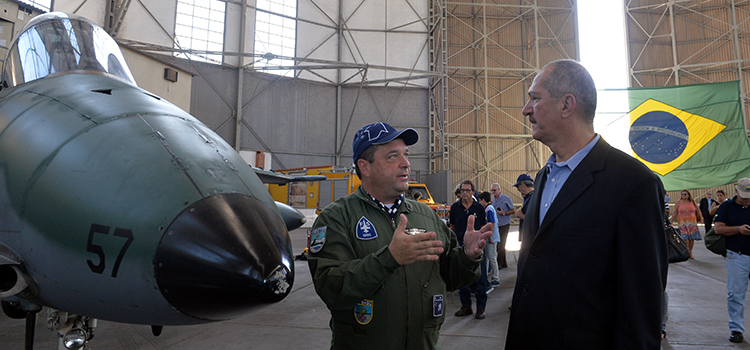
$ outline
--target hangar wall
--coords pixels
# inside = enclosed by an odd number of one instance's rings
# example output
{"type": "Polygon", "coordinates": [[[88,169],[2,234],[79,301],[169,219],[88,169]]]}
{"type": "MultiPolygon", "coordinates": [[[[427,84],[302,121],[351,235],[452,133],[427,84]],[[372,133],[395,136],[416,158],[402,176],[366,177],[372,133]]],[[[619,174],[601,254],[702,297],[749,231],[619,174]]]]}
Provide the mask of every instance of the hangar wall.
{"type": "MultiPolygon", "coordinates": [[[[336,98],[337,88],[328,84],[261,73],[246,71],[244,79],[243,114],[241,126],[241,150],[265,150],[273,155],[272,168],[277,169],[324,165],[351,166],[351,144],[354,133],[361,127],[372,122],[385,121],[398,128],[413,127],[423,136],[419,143],[409,148],[413,171],[428,171],[427,140],[428,91],[420,88],[392,89],[380,87],[346,87],[341,90],[341,121],[336,121],[336,98]],[[343,141],[337,144],[337,134],[343,141]]],[[[231,144],[235,137],[236,124],[232,116],[232,109],[236,101],[237,75],[236,70],[209,64],[195,63],[208,79],[194,79],[190,111],[231,144]]]]}
{"type": "Polygon", "coordinates": [[[9,48],[12,42],[23,27],[31,18],[41,13],[39,9],[10,0],[0,0],[0,60],[4,61],[9,48]]]}
{"type": "Polygon", "coordinates": [[[192,81],[192,75],[186,72],[181,70],[177,72],[177,82],[167,81],[164,77],[164,69],[175,69],[174,66],[167,65],[158,61],[121,46],[122,53],[135,80],[138,86],[170,102],[187,111],[190,109],[190,100],[192,81]]]}

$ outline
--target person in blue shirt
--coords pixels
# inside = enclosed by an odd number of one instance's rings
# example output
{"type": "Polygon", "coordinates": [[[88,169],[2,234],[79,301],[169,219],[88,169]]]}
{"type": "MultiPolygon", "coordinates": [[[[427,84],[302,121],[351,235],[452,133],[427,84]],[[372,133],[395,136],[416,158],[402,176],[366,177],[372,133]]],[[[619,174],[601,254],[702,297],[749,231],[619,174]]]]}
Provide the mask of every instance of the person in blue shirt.
{"type": "Polygon", "coordinates": [[[491,240],[487,241],[484,252],[488,264],[487,271],[488,275],[487,277],[490,281],[490,288],[493,288],[499,285],[499,271],[497,257],[497,245],[501,240],[497,222],[498,222],[496,210],[491,203],[492,203],[492,195],[488,192],[484,191],[479,196],[479,202],[485,209],[487,220],[487,224],[492,226],[492,233],[491,240]]]}
{"type": "MultiPolygon", "coordinates": [[[[502,193],[499,183],[493,183],[491,186],[491,191],[493,196],[492,203],[493,206],[496,210],[498,222],[497,223],[500,239],[497,245],[497,259],[499,269],[507,268],[506,252],[505,247],[510,227],[511,217],[516,211],[514,206],[510,197],[502,193]]],[[[496,270],[491,273],[493,280],[499,281],[499,271],[496,270]]]]}

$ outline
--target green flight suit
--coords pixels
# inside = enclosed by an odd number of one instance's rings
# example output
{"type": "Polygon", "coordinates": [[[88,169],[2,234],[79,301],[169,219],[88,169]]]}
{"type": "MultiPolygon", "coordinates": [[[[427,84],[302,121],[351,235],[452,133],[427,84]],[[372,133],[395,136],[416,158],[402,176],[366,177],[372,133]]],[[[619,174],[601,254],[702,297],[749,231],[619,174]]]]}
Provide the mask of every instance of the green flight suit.
{"type": "Polygon", "coordinates": [[[394,220],[373,201],[360,185],[356,192],[332,203],[321,212],[313,226],[308,262],[316,291],[331,311],[332,318],[330,324],[333,333],[331,349],[439,349],[439,329],[445,318],[444,304],[446,289],[454,291],[479,279],[479,262],[471,260],[459,245],[455,235],[431,208],[408,198],[402,203],[394,220]],[[402,212],[407,218],[407,228],[422,228],[429,232],[436,232],[444,250],[437,262],[420,261],[403,267],[397,263],[388,249],[402,212]]]}

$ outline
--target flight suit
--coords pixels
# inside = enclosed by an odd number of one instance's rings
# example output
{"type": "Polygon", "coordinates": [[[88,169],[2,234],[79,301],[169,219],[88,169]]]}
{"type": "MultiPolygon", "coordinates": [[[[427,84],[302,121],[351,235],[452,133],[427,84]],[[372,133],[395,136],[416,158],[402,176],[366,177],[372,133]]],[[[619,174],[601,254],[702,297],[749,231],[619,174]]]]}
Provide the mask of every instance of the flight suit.
{"type": "Polygon", "coordinates": [[[479,262],[469,258],[458,244],[456,237],[443,221],[427,205],[405,198],[393,220],[370,197],[360,186],[355,192],[332,203],[322,211],[311,229],[311,246],[308,261],[316,291],[331,311],[332,349],[439,349],[439,330],[445,318],[444,302],[446,290],[456,290],[479,279],[479,262]],[[421,228],[436,233],[444,249],[438,261],[420,261],[404,266],[399,265],[387,249],[402,213],[407,217],[407,228],[421,228]]]}

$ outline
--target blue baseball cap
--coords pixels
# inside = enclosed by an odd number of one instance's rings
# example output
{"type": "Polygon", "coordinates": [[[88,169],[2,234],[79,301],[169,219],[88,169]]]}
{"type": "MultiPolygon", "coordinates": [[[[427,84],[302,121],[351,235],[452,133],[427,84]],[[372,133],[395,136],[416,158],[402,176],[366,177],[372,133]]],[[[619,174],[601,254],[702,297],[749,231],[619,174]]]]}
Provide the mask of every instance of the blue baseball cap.
{"type": "Polygon", "coordinates": [[[368,148],[373,145],[378,145],[385,144],[397,138],[403,139],[407,146],[415,144],[418,140],[418,134],[416,130],[412,128],[406,128],[399,131],[388,124],[383,122],[379,122],[364,126],[354,135],[353,142],[353,162],[356,163],[362,153],[368,148]]]}
{"type": "Polygon", "coordinates": [[[524,181],[531,181],[533,184],[533,180],[530,175],[526,174],[521,174],[517,179],[517,183],[512,186],[516,187],[524,181]]]}

